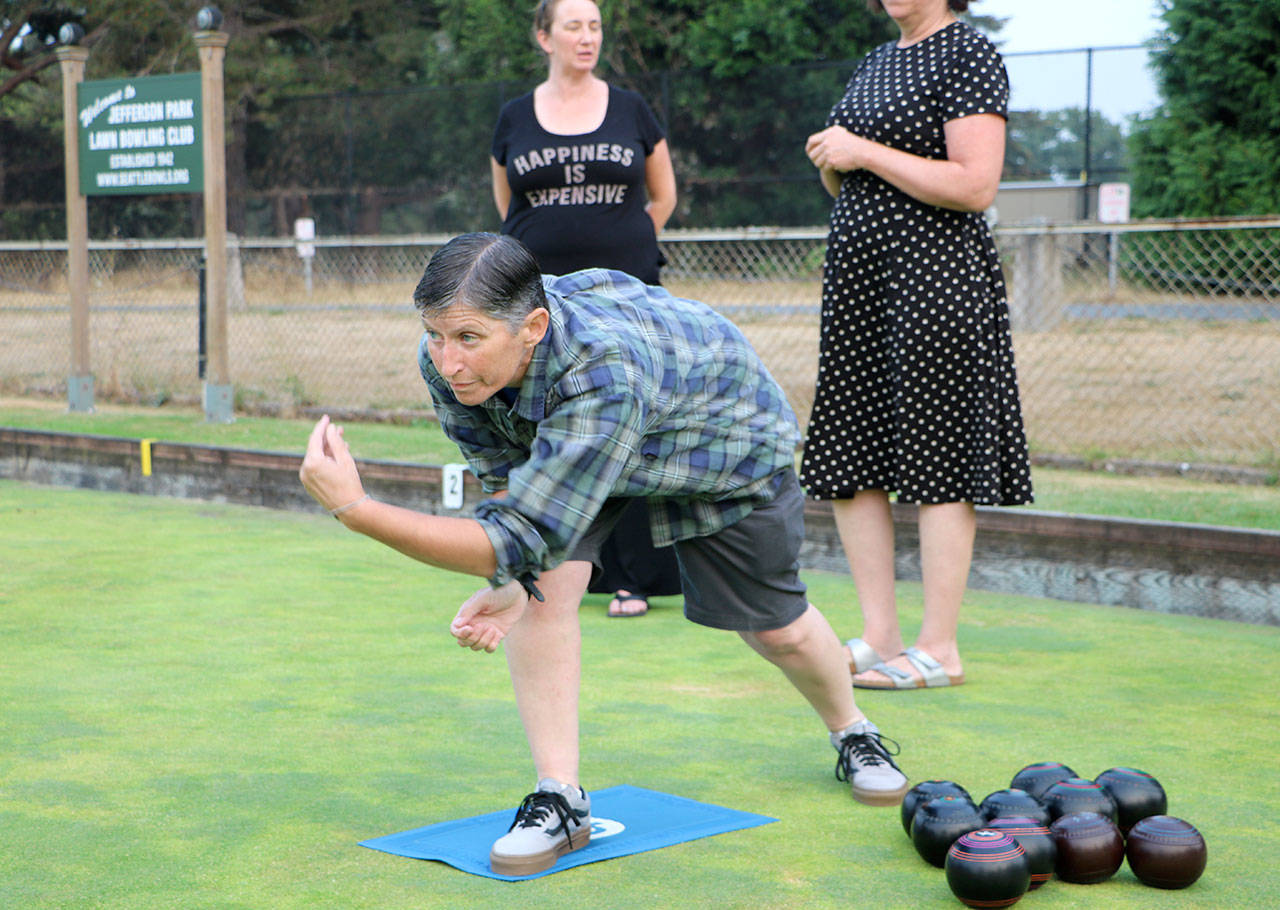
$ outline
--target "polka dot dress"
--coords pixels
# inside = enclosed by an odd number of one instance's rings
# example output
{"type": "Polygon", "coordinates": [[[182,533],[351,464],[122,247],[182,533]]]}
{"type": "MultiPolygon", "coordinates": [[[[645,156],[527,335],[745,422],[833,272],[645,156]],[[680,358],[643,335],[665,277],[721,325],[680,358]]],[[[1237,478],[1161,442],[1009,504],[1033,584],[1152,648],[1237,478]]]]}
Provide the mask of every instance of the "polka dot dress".
{"type": "MultiPolygon", "coordinates": [[[[843,499],[868,488],[896,492],[899,502],[932,503],[963,502],[1009,505],[1031,502],[1030,469],[1018,395],[1004,283],[993,240],[983,215],[945,210],[918,201],[865,170],[846,175],[833,211],[824,272],[820,359],[816,394],[802,465],[802,481],[815,499],[843,499]]],[[[965,23],[956,22],[906,49],[884,44],[862,62],[828,120],[875,141],[934,160],[946,158],[944,123],[979,112],[1005,114],[1009,89],[1004,66],[991,43],[965,23]]]]}

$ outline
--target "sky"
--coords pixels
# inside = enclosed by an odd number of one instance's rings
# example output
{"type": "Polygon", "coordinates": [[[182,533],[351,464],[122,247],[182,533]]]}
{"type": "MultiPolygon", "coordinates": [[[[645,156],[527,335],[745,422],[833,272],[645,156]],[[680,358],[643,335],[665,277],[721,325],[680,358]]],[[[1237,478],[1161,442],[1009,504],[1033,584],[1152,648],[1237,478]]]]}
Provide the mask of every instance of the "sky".
{"type": "MultiPolygon", "coordinates": [[[[970,12],[1008,19],[997,39],[1009,72],[1012,88],[1011,108],[1051,110],[1086,106],[1087,57],[1085,53],[1028,55],[1037,52],[1143,44],[1161,29],[1156,0],[1074,0],[1067,4],[1044,0],[975,0],[970,12]]],[[[1123,123],[1127,116],[1148,111],[1159,102],[1154,80],[1147,67],[1145,50],[1094,51],[1092,106],[1111,120],[1123,123]]]]}

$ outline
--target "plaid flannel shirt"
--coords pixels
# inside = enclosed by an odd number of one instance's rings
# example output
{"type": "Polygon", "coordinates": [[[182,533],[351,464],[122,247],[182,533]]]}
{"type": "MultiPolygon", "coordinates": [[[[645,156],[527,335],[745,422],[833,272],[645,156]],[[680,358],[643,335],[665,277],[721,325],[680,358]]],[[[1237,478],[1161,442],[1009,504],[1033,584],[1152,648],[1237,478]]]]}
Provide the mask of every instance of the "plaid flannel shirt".
{"type": "Polygon", "coordinates": [[[495,587],[516,578],[527,586],[539,573],[561,563],[610,497],[649,497],[652,536],[656,546],[711,533],[736,522],[773,497],[777,471],[793,465],[800,432],[784,394],[738,328],[703,303],[681,299],[620,272],[596,269],[543,278],[550,316],[547,334],[536,347],[513,405],[496,396],[475,407],[460,404],[429,358],[424,334],[417,358],[443,429],[457,445],[487,492],[507,491],[507,495],[480,503],[474,513],[493,544],[499,569],[490,581],[495,587]]]}

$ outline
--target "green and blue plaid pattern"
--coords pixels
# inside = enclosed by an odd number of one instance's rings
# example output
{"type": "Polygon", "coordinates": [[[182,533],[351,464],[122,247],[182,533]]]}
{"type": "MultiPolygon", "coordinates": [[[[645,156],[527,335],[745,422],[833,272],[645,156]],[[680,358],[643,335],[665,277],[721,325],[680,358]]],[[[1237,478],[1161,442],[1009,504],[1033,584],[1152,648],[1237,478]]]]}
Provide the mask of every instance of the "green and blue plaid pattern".
{"type": "Polygon", "coordinates": [[[460,405],[429,359],[424,335],[418,362],[444,431],[458,446],[487,492],[508,491],[506,496],[485,501],[475,510],[496,550],[498,570],[491,584],[530,578],[560,563],[610,497],[649,497],[654,545],[710,534],[737,521],[775,494],[769,479],[782,468],[793,466],[800,429],[783,392],[739,329],[704,303],[679,298],[620,272],[594,269],[544,279],[550,315],[548,333],[537,347],[513,405],[496,396],[478,406],[460,405]]]}

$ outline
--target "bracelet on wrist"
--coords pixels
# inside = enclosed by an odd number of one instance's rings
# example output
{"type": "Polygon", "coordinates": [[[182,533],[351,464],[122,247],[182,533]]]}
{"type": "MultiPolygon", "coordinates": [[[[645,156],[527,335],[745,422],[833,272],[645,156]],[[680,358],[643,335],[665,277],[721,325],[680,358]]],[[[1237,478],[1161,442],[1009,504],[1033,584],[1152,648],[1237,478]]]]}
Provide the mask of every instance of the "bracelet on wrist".
{"type": "Polygon", "coordinates": [[[341,514],[354,508],[363,502],[371,498],[371,494],[366,493],[360,497],[344,505],[328,510],[330,515],[338,519],[341,514]]]}

